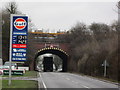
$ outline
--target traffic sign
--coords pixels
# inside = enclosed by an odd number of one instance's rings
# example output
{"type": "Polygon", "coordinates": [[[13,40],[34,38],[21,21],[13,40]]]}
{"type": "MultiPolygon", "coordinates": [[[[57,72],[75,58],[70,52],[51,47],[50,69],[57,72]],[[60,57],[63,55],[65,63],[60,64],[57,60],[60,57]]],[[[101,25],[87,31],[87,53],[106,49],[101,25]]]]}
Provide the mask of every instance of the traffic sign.
{"type": "Polygon", "coordinates": [[[11,35],[10,44],[10,55],[11,61],[26,61],[26,55],[27,45],[27,41],[28,27],[28,16],[24,15],[18,15],[12,14],[11,17],[11,33],[10,37],[11,35]]]}

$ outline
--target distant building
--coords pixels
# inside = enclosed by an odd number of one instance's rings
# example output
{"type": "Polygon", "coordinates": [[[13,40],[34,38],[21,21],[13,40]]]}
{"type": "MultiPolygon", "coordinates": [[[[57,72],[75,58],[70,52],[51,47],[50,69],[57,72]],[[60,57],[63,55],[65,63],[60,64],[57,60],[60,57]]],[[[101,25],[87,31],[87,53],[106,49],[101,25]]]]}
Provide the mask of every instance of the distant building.
{"type": "Polygon", "coordinates": [[[57,31],[57,33],[66,33],[66,30],[62,31],[58,30],[60,31],[57,31]]]}
{"type": "Polygon", "coordinates": [[[33,32],[43,32],[42,28],[41,30],[36,30],[33,32]]]}

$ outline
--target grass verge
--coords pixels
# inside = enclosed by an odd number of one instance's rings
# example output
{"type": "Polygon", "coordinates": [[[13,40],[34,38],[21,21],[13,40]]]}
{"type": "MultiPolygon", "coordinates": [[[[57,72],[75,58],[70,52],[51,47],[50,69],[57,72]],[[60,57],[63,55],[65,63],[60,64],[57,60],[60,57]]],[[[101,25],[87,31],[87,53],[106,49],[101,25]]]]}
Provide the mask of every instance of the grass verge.
{"type": "Polygon", "coordinates": [[[28,89],[26,88],[33,89],[37,90],[38,86],[38,82],[37,81],[27,80],[12,80],[12,83],[9,87],[8,82],[8,80],[3,80],[2,83],[2,87],[3,89],[1,90],[6,90],[8,88],[9,89],[14,88],[18,89],[16,88],[21,89],[26,89],[24,88],[28,89]]]}

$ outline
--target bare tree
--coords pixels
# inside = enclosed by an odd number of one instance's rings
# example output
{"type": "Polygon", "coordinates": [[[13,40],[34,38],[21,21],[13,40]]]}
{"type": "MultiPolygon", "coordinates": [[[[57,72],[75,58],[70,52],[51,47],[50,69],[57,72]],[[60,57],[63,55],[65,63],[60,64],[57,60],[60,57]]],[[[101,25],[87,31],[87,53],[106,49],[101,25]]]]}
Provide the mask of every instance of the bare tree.
{"type": "Polygon", "coordinates": [[[9,5],[6,6],[6,11],[10,14],[17,14],[18,12],[17,3],[15,2],[11,2],[7,4],[9,5]]]}
{"type": "Polygon", "coordinates": [[[3,62],[8,61],[9,55],[9,45],[10,31],[10,14],[15,14],[20,13],[18,10],[16,2],[10,2],[6,4],[6,6],[2,11],[2,21],[4,21],[3,25],[2,26],[2,52],[3,62]]]}
{"type": "Polygon", "coordinates": [[[116,6],[118,7],[119,10],[120,8],[120,1],[119,1],[116,6]]]}

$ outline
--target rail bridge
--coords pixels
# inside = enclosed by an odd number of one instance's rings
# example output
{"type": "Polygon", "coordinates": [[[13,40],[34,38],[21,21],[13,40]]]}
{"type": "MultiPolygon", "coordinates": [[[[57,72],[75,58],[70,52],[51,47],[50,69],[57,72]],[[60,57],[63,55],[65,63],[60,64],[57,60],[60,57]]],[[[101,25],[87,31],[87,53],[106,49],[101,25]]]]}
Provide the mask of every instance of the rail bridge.
{"type": "Polygon", "coordinates": [[[70,48],[69,50],[69,44],[67,43],[63,43],[65,42],[59,43],[61,42],[56,41],[56,39],[58,35],[62,35],[66,33],[51,33],[35,32],[31,32],[29,33],[28,42],[28,61],[30,61],[29,68],[30,66],[30,70],[35,70],[36,68],[36,63],[37,57],[44,54],[49,53],[59,56],[62,60],[63,62],[62,69],[63,71],[67,71],[68,63],[69,56],[69,52],[70,48]]]}

